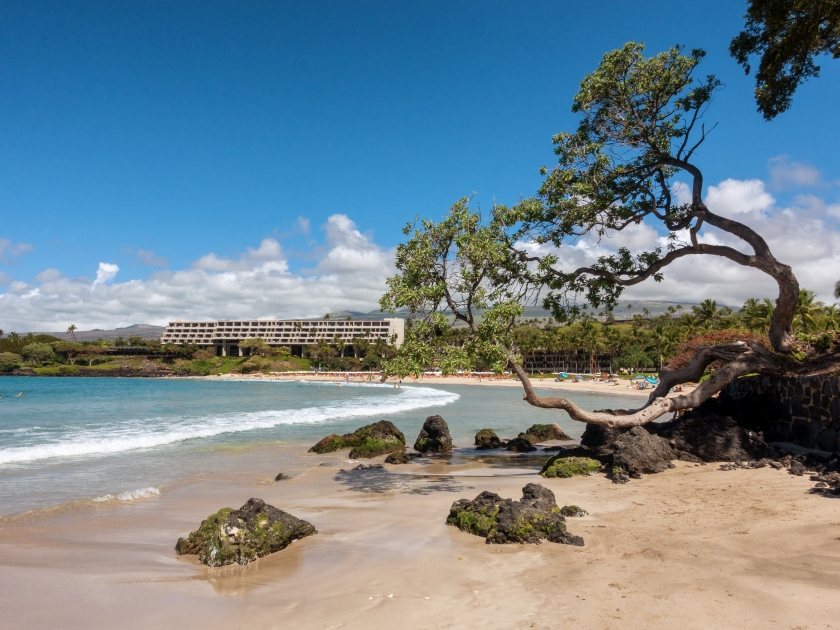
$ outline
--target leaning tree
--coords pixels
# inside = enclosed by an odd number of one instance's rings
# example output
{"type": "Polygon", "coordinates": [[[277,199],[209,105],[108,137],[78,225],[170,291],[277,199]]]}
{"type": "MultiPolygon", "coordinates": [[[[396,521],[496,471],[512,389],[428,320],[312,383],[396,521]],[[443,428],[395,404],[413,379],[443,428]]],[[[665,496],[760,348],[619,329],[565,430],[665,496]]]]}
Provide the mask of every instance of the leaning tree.
{"type": "Polygon", "coordinates": [[[703,201],[703,175],[695,157],[711,129],[703,121],[720,83],[714,76],[694,77],[704,53],[698,49],[686,54],[680,46],[647,59],[642,44],[630,43],[605,55],[597,70],[583,80],[571,108],[581,116],[577,131],[554,136],[557,166],[542,170],[545,179],[537,194],[512,207],[496,206],[485,217],[464,198],[455,204],[442,221],[416,221],[404,230],[409,239],[397,248],[395,275],[380,303],[383,310],[407,309],[411,313],[404,346],[386,371],[404,376],[434,366],[448,373],[467,368],[476,361],[498,372],[510,365],[521,380],[527,401],[534,406],[565,410],[575,420],[611,427],[643,425],[667,413],[696,407],[742,375],[816,374],[838,368],[838,356],[796,338],[792,327],[800,286],[790,267],[775,258],[764,238],[751,227],[711,211],[703,201]],[[648,280],[661,281],[666,268],[680,258],[713,256],[766,273],[777,283],[779,293],[768,331],[770,348],[752,339],[699,349],[686,367],[664,372],[643,409],[587,413],[565,397],[539,397],[532,387],[511,332],[523,312],[523,304],[540,299],[559,322],[583,316],[589,308],[611,311],[625,288],[648,280]],[[657,225],[668,246],[635,253],[625,246],[585,267],[561,269],[559,249],[582,237],[621,236],[623,232],[644,222],[657,225]],[[715,373],[692,391],[675,397],[665,396],[674,385],[698,381],[713,362],[715,373]],[[682,178],[690,180],[690,201],[680,204],[673,189],[682,178]],[[448,326],[465,328],[467,335],[448,335],[448,326]],[[714,230],[719,238],[701,240],[701,235],[714,230]]]}

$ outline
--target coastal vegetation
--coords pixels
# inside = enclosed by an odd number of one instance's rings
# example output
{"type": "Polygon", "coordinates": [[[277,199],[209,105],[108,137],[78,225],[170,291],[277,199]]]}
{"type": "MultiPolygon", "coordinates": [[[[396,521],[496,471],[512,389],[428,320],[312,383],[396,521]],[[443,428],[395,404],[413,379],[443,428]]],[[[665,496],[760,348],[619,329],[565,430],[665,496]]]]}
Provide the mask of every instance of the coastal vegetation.
{"type": "Polygon", "coordinates": [[[409,240],[396,248],[396,273],[379,303],[385,312],[409,311],[406,339],[397,356],[386,365],[386,372],[401,375],[434,368],[449,374],[478,362],[498,374],[510,367],[521,380],[527,401],[534,406],[564,410],[575,420],[610,427],[630,427],[646,424],[665,414],[697,407],[747,373],[771,376],[824,374],[840,368],[834,307],[824,308],[814,302],[814,294],[801,289],[791,267],[776,259],[763,237],[749,226],[711,211],[705,204],[703,174],[695,159],[713,127],[705,122],[714,94],[723,87],[716,76],[694,77],[706,53],[677,47],[647,58],[642,44],[633,42],[605,54],[599,67],[582,81],[571,109],[581,117],[576,131],[559,133],[553,137],[558,163],[551,169],[540,167],[545,180],[535,195],[511,207],[496,205],[486,215],[466,198],[457,201],[441,221],[418,220],[403,229],[409,240]],[[660,380],[642,410],[587,412],[566,398],[537,396],[523,367],[523,346],[517,333],[525,305],[540,302],[551,313],[561,339],[575,330],[594,363],[600,333],[605,330],[595,313],[610,321],[623,290],[648,280],[661,281],[668,266],[680,259],[697,257],[698,263],[711,256],[762,272],[774,280],[779,292],[776,300],[748,300],[738,317],[711,301],[652,326],[631,323],[625,334],[613,332],[615,347],[622,346],[618,364],[660,363],[660,380]],[[567,270],[561,266],[560,248],[583,237],[621,239],[625,231],[643,223],[657,226],[668,245],[647,251],[633,251],[625,244],[589,265],[567,270]],[[670,389],[687,382],[701,383],[689,392],[667,398],[670,389]],[[688,178],[687,202],[677,200],[681,178],[688,178]],[[699,236],[714,228],[717,240],[738,245],[715,244],[699,236]],[[460,335],[450,332],[452,319],[466,330],[460,335]]]}

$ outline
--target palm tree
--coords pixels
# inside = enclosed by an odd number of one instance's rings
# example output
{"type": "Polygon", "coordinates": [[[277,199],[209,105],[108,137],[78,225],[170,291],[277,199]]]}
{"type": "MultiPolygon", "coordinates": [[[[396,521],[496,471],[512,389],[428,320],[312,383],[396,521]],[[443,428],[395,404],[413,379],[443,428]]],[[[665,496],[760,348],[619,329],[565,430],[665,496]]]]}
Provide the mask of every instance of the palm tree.
{"type": "Polygon", "coordinates": [[[825,330],[829,330],[830,329],[836,332],[840,323],[840,309],[837,304],[825,307],[823,314],[823,319],[825,330]]]}
{"type": "Polygon", "coordinates": [[[768,332],[774,309],[774,304],[770,299],[766,298],[761,302],[756,298],[749,298],[745,303],[742,311],[740,315],[745,326],[752,331],[759,331],[766,334],[768,332]]]}
{"type": "Polygon", "coordinates": [[[683,331],[684,336],[689,339],[695,336],[698,322],[692,314],[688,313],[683,313],[680,318],[679,323],[683,331]]]}
{"type": "Polygon", "coordinates": [[[805,289],[800,289],[797,303],[795,311],[795,317],[799,322],[806,333],[808,332],[809,324],[813,325],[815,322],[815,315],[822,313],[824,306],[823,302],[815,301],[815,292],[805,289]]]}
{"type": "Polygon", "coordinates": [[[698,323],[702,324],[708,321],[713,328],[722,318],[732,314],[732,309],[725,307],[718,309],[716,300],[706,299],[698,306],[693,306],[692,311],[698,323]]]}
{"type": "Polygon", "coordinates": [[[834,290],[834,296],[836,299],[840,299],[840,280],[839,280],[835,283],[834,290]]]}
{"type": "Polygon", "coordinates": [[[75,324],[71,324],[68,328],[67,330],[67,334],[71,334],[73,337],[75,343],[77,341],[75,337],[75,330],[77,330],[77,326],[75,324]]]}

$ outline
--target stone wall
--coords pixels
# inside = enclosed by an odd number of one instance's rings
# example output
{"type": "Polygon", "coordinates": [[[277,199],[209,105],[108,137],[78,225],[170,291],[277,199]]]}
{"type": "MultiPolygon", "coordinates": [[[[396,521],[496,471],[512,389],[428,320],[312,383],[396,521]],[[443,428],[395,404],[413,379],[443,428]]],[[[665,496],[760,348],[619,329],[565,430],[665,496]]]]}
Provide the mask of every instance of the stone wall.
{"type": "Polygon", "coordinates": [[[748,406],[760,409],[764,419],[763,426],[777,435],[767,437],[793,442],[802,446],[833,452],[838,450],[838,436],[840,432],[840,375],[825,376],[773,378],[755,376],[736,379],[722,394],[722,398],[728,398],[743,408],[748,406]]]}

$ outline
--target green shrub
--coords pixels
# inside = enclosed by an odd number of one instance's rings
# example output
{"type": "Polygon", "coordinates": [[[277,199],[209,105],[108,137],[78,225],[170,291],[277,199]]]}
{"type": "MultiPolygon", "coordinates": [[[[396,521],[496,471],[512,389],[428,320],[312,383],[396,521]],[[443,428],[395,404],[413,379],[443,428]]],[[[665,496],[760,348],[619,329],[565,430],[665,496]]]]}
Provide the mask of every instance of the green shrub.
{"type": "Polygon", "coordinates": [[[8,372],[20,368],[23,362],[23,358],[17,354],[9,352],[0,352],[0,372],[8,372]]]}

